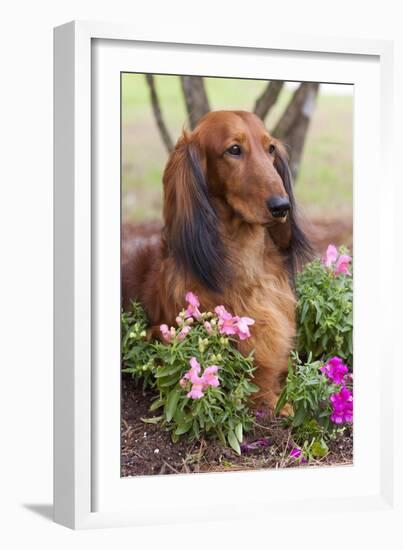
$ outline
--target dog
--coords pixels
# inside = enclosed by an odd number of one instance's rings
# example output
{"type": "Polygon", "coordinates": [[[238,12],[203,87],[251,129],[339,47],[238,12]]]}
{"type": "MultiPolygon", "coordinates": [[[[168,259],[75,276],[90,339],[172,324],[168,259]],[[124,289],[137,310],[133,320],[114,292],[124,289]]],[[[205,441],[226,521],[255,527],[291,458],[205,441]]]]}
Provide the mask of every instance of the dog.
{"type": "Polygon", "coordinates": [[[178,311],[183,308],[185,294],[191,290],[199,296],[202,310],[212,311],[215,306],[223,304],[233,315],[252,317],[256,322],[251,328],[251,337],[239,343],[238,348],[245,356],[253,350],[256,365],[255,382],[259,388],[258,398],[274,409],[288,370],[288,360],[296,334],[293,280],[298,266],[311,256],[311,246],[301,227],[297,212],[285,147],[268,133],[260,119],[252,113],[244,111],[216,111],[204,115],[192,132],[184,131],[170,156],[163,175],[163,210],[164,226],[157,243],[140,247],[122,267],[122,304],[126,309],[135,298],[141,302],[157,334],[161,323],[173,325],[178,311]]]}

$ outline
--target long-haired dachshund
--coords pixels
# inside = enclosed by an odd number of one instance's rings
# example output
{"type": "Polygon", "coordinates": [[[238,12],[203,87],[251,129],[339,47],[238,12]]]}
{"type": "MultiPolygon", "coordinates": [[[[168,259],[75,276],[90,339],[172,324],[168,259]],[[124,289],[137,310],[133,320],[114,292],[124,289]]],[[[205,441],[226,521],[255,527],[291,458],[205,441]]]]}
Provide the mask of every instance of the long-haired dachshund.
{"type": "Polygon", "coordinates": [[[255,320],[250,338],[239,343],[240,352],[247,354],[254,349],[257,368],[255,382],[260,388],[260,395],[270,407],[274,409],[288,366],[288,359],[295,335],[293,279],[296,266],[310,254],[310,246],[298,223],[289,168],[283,146],[269,134],[258,116],[244,111],[217,111],[205,115],[193,131],[183,133],[169,159],[163,176],[164,194],[164,226],[159,243],[141,247],[123,267],[122,282],[123,306],[127,307],[132,299],[139,299],[146,311],[152,326],[174,323],[177,312],[183,308],[185,293],[191,290],[198,295],[203,309],[207,311],[222,303],[233,315],[250,317],[255,320]]]}

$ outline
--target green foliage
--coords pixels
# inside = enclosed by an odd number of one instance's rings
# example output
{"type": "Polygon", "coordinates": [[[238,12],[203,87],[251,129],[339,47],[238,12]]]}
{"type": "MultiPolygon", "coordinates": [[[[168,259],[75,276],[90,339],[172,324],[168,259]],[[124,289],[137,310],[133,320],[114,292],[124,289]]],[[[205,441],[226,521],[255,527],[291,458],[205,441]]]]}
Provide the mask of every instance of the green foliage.
{"type": "Polygon", "coordinates": [[[154,382],[154,373],[156,356],[153,348],[147,340],[147,333],[148,321],[145,313],[141,306],[138,302],[133,302],[131,310],[127,312],[122,312],[121,319],[121,343],[122,371],[127,372],[132,374],[136,381],[142,380],[143,388],[148,388],[153,386],[154,382]]]}
{"type": "MultiPolygon", "coordinates": [[[[151,406],[151,411],[159,411],[159,415],[146,421],[159,423],[172,432],[172,439],[175,443],[184,434],[191,440],[197,439],[202,435],[216,437],[225,445],[230,445],[238,454],[244,433],[252,427],[252,418],[248,408],[248,401],[257,388],[251,381],[254,369],[252,355],[245,357],[233,346],[229,338],[220,334],[216,327],[210,335],[206,330],[202,322],[195,322],[190,331],[181,342],[176,336],[169,345],[158,341],[148,342],[145,337],[146,320],[140,305],[134,302],[131,312],[122,314],[122,349],[124,372],[131,373],[138,379],[144,377],[145,385],[154,389],[157,395],[151,406]],[[190,368],[189,359],[194,356],[204,369],[209,366],[218,365],[219,386],[205,388],[203,397],[198,400],[187,397],[188,389],[182,388],[179,382],[190,368]]],[[[204,313],[202,321],[214,317],[211,313],[204,313]]],[[[175,332],[178,337],[179,327],[175,332]]]]}
{"type": "Polygon", "coordinates": [[[294,433],[298,434],[298,430],[302,434],[308,427],[316,433],[329,432],[333,430],[333,425],[330,420],[331,406],[329,399],[330,395],[335,391],[335,386],[329,382],[325,375],[318,369],[324,364],[320,361],[313,361],[309,356],[307,362],[302,362],[297,353],[293,353],[289,363],[289,369],[286,384],[279,398],[276,408],[277,414],[286,403],[292,404],[294,414],[285,420],[294,429],[294,433]]]}
{"type": "Polygon", "coordinates": [[[346,360],[351,367],[352,363],[353,351],[353,280],[351,276],[341,275],[334,275],[333,271],[325,267],[318,258],[317,259],[310,263],[297,275],[296,290],[298,298],[297,307],[297,349],[301,357],[306,357],[310,351],[314,360],[321,359],[325,360],[332,356],[338,356],[346,360]]]}

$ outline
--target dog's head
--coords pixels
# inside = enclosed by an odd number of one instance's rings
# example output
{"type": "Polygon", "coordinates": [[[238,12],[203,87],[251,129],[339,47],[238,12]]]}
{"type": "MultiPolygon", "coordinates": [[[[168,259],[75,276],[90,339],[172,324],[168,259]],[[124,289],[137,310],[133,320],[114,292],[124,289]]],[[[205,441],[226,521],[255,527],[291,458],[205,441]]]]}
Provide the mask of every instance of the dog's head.
{"type": "Polygon", "coordinates": [[[241,111],[219,111],[206,114],[192,133],[183,133],[170,157],[164,175],[164,211],[166,244],[180,265],[189,271],[206,287],[214,291],[220,291],[225,283],[227,268],[225,248],[220,233],[220,221],[214,204],[224,205],[228,212],[246,223],[266,226],[274,242],[288,256],[291,273],[295,273],[295,265],[309,254],[309,244],[298,223],[290,172],[284,147],[268,133],[260,119],[252,113],[241,111]]]}

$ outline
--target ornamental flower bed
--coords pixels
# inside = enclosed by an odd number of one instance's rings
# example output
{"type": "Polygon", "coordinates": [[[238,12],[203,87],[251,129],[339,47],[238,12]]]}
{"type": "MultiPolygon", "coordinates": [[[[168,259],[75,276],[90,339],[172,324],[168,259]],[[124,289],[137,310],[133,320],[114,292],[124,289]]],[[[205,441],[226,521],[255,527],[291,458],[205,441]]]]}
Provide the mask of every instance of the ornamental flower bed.
{"type": "Polygon", "coordinates": [[[353,283],[351,258],[343,247],[339,251],[330,244],[323,259],[317,259],[310,263],[297,275],[296,284],[296,290],[298,298],[297,307],[297,351],[302,358],[307,358],[310,352],[313,360],[326,360],[333,356],[337,356],[346,361],[348,365],[352,367],[353,361],[353,283]]]}
{"type": "MultiPolygon", "coordinates": [[[[229,447],[237,454],[249,457],[256,454],[274,453],[269,431],[245,442],[245,434],[252,430],[252,436],[267,416],[268,410],[252,408],[253,395],[258,389],[253,383],[253,354],[245,358],[236,349],[236,342],[249,338],[254,322],[252,318],[235,316],[222,305],[217,305],[212,313],[201,311],[198,296],[189,290],[184,299],[185,308],[177,315],[175,326],[160,325],[160,341],[148,341],[147,336],[147,319],[139,304],[134,303],[131,311],[122,314],[122,356],[123,372],[130,373],[140,386],[154,395],[148,414],[141,418],[144,425],[154,425],[170,433],[171,441],[176,444],[183,439],[193,442],[208,440],[217,441],[224,447],[229,447]]],[[[347,430],[353,421],[352,330],[352,274],[351,259],[346,250],[338,250],[330,244],[325,256],[307,265],[297,278],[298,349],[291,354],[287,381],[278,403],[277,412],[288,402],[292,406],[293,414],[284,420],[273,419],[278,429],[279,424],[292,435],[283,454],[291,464],[302,464],[321,459],[327,455],[332,442],[347,430]]]]}
{"type": "Polygon", "coordinates": [[[221,305],[217,306],[214,312],[201,312],[198,298],[192,291],[185,295],[186,306],[176,317],[176,326],[161,325],[160,329],[162,341],[146,342],[146,321],[139,305],[134,303],[132,312],[123,314],[123,372],[130,373],[139,380],[143,379],[144,388],[151,387],[157,394],[149,410],[159,412],[154,417],[144,418],[144,423],[159,423],[162,428],[171,431],[172,442],[177,442],[182,435],[192,440],[199,439],[201,435],[216,438],[225,446],[229,445],[239,455],[244,432],[252,428],[253,414],[249,407],[252,395],[258,388],[252,383],[254,367],[252,355],[245,357],[232,345],[251,336],[249,329],[255,321],[247,317],[234,316],[221,305]]]}

